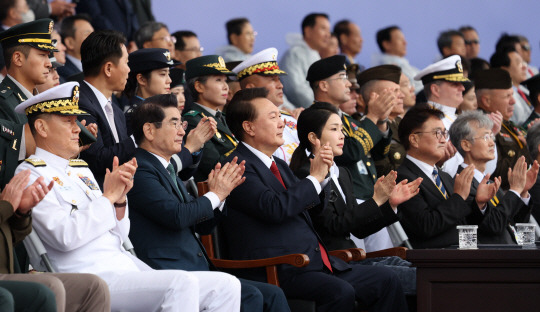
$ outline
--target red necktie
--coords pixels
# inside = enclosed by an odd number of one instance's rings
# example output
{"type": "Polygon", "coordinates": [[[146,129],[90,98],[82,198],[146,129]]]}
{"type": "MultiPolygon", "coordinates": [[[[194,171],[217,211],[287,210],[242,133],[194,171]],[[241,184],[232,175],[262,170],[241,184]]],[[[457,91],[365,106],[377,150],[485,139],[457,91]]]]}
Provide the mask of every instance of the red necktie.
{"type": "MultiPolygon", "coordinates": [[[[319,247],[321,252],[321,256],[324,264],[332,273],[332,269],[326,249],[324,248],[320,242],[319,243],[319,247]]],[[[287,189],[282,179],[281,175],[277,166],[275,162],[273,161],[270,167],[271,171],[278,180],[283,186],[286,190],[287,189]]]]}
{"type": "Polygon", "coordinates": [[[523,91],[518,88],[517,89],[517,90],[520,95],[528,105],[529,106],[531,106],[531,104],[529,100],[523,91]]]}

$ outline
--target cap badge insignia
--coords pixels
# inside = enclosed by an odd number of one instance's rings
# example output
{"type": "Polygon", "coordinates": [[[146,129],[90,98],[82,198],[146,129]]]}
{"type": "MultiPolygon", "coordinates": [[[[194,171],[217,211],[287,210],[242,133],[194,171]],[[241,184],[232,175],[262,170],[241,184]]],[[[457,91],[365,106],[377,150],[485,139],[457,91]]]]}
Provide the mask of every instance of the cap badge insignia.
{"type": "Polygon", "coordinates": [[[73,99],[72,97],[73,104],[78,105],[79,97],[79,87],[77,86],[75,86],[73,90],[73,99]]]}
{"type": "Polygon", "coordinates": [[[226,65],[224,60],[220,55],[218,58],[218,61],[220,65],[222,68],[226,68],[226,65]]]}
{"type": "Polygon", "coordinates": [[[276,60],[276,55],[274,54],[272,54],[272,60],[276,60]]]}
{"type": "Polygon", "coordinates": [[[51,34],[53,30],[54,26],[54,22],[52,20],[49,24],[48,33],[51,34]]]}
{"type": "Polygon", "coordinates": [[[163,53],[167,60],[167,61],[171,61],[171,56],[169,51],[163,53]]]}
{"type": "Polygon", "coordinates": [[[459,72],[462,73],[463,73],[463,69],[462,65],[461,60],[459,60],[456,62],[456,66],[459,72]]]}

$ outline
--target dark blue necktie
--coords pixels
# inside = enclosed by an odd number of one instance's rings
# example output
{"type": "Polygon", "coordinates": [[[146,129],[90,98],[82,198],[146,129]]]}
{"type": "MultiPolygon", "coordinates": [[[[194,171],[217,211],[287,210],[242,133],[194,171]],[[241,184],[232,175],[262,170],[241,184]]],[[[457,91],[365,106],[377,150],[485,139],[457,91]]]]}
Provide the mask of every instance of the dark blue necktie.
{"type": "Polygon", "coordinates": [[[446,200],[447,198],[447,193],[442,182],[438,173],[438,169],[434,168],[432,173],[433,177],[435,180],[437,188],[438,188],[444,197],[446,200]]]}

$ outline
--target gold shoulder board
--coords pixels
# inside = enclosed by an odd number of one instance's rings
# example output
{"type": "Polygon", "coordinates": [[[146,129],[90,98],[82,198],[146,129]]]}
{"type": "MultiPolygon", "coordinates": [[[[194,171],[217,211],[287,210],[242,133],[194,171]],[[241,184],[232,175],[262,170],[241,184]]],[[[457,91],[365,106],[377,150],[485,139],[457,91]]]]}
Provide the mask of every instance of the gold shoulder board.
{"type": "Polygon", "coordinates": [[[33,159],[27,158],[29,159],[25,159],[25,161],[31,164],[35,167],[41,167],[46,166],[46,164],[43,160],[37,159],[33,159]]]}
{"type": "Polygon", "coordinates": [[[80,159],[71,159],[69,162],[69,166],[74,167],[88,167],[88,165],[84,160],[80,159]]]}

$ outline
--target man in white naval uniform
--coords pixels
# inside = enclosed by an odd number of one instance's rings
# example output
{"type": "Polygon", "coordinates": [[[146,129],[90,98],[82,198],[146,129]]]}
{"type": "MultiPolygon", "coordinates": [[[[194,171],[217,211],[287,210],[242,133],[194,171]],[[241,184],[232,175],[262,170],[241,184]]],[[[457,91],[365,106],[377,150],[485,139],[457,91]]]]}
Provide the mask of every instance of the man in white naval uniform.
{"type": "MultiPolygon", "coordinates": [[[[287,73],[279,68],[277,61],[278,52],[276,48],[268,48],[257,53],[236,66],[232,71],[237,75],[242,89],[251,88],[265,88],[269,91],[267,98],[275,105],[279,107],[284,103],[283,86],[280,79],[280,75],[286,75],[287,73]]],[[[283,132],[284,143],[274,152],[273,156],[280,158],[289,164],[293,153],[298,146],[299,142],[297,131],[297,119],[285,111],[281,110],[281,117],[284,121],[285,125],[283,132]]]]}
{"type": "Polygon", "coordinates": [[[61,272],[81,272],[97,274],[107,282],[111,295],[111,310],[120,311],[238,311],[240,302],[240,285],[237,279],[227,274],[215,272],[188,272],[177,270],[155,271],[123,249],[122,244],[129,232],[130,226],[126,195],[133,185],[133,177],[137,166],[135,158],[118,167],[118,158],[114,159],[112,172],[107,171],[102,192],[84,160],[70,159],[78,153],[78,139],[80,130],[76,123],[77,116],[86,114],[78,108],[78,83],[70,82],[51,89],[38,95],[16,107],[17,112],[26,113],[37,148],[35,154],[18,166],[17,171],[31,169],[30,184],[39,176],[44,176],[46,182],[55,181],[54,186],[44,200],[34,208],[34,228],[41,238],[56,269],[61,272]]]}
{"type": "MultiPolygon", "coordinates": [[[[453,55],[428,66],[417,74],[414,78],[416,80],[421,80],[424,86],[424,91],[429,105],[442,111],[445,117],[442,120],[447,131],[457,117],[456,112],[457,107],[462,103],[463,99],[462,93],[465,89],[462,83],[470,80],[463,75],[463,70],[460,56],[453,55]]],[[[448,139],[446,154],[447,159],[444,163],[443,170],[454,177],[457,171],[459,164],[463,163],[463,159],[462,155],[458,153],[448,139]]],[[[490,117],[494,122],[494,134],[498,133],[502,119],[502,115],[498,114],[491,114],[490,117]]],[[[495,170],[497,158],[487,163],[486,169],[486,173],[491,173],[495,170]]]]}

